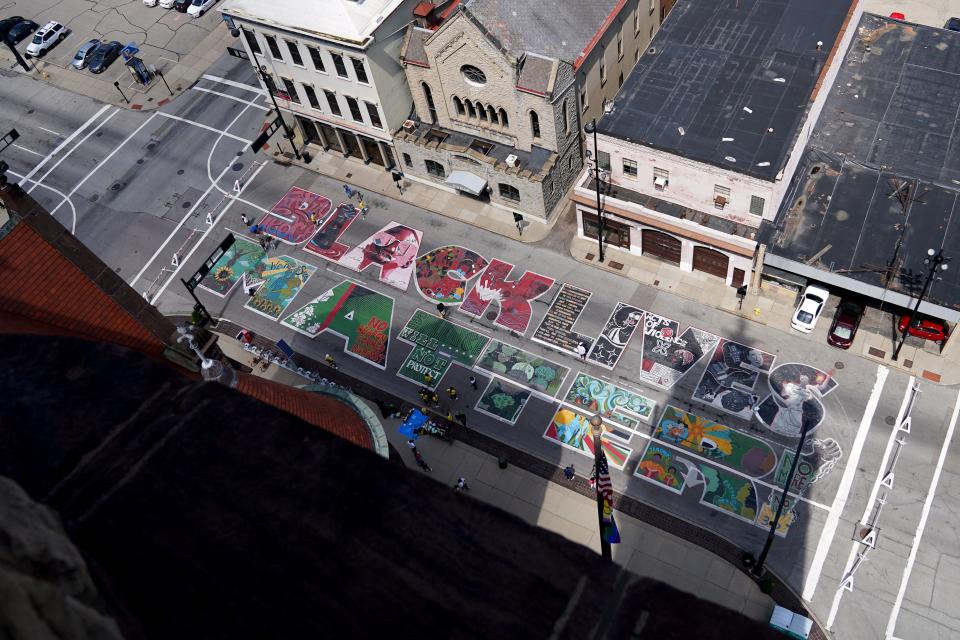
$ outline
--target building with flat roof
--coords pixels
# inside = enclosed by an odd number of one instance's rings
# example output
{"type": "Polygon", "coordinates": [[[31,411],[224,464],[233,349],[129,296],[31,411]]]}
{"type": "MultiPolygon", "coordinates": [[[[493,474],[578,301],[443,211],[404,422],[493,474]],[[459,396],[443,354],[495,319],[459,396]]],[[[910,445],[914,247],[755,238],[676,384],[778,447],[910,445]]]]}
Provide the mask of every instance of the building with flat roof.
{"type": "Polygon", "coordinates": [[[717,275],[733,286],[741,286],[751,271],[760,223],[774,216],[812,128],[826,99],[826,90],[835,76],[862,10],[858,0],[682,0],[676,4],[627,81],[597,124],[597,154],[593,159],[592,141],[588,141],[589,165],[578,181],[573,197],[578,213],[578,232],[584,238],[598,237],[594,170],[599,168],[604,216],[604,238],[610,246],[664,260],[688,271],[697,270],[717,275]]]}
{"type": "MultiPolygon", "coordinates": [[[[960,99],[960,33],[867,14],[861,19],[854,39],[784,200],[775,218],[763,224],[759,240],[766,245],[764,264],[880,301],[912,309],[927,277],[927,249],[941,250],[949,257],[960,255],[960,122],[957,110],[960,99]]],[[[920,312],[953,322],[960,322],[960,265],[952,265],[931,285],[920,312]]]]}

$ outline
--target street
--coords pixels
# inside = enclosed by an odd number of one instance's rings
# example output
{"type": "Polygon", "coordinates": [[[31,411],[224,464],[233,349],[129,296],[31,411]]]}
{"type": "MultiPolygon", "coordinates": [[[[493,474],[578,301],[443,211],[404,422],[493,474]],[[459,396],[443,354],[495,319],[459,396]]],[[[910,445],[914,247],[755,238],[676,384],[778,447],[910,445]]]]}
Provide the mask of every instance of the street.
{"type": "Polygon", "coordinates": [[[342,182],[250,151],[270,108],[246,62],[224,56],[185,94],[157,111],[142,114],[100,103],[6,73],[0,117],[22,135],[3,155],[14,178],[134,288],[166,314],[189,314],[194,303],[179,280],[189,278],[231,232],[239,239],[234,250],[196,291],[208,310],[319,361],[330,353],[343,371],[416,402],[421,386],[435,387],[443,411],[466,413],[469,426],[552,463],[589,474],[593,454],[584,436],[585,419],[599,409],[608,418],[607,454],[616,491],[657,506],[759,553],[796,443],[786,406],[804,392],[804,420],[815,405],[820,412],[803,453],[794,518],[784,521],[767,562],[840,638],[947,638],[960,634],[960,619],[951,606],[960,589],[960,564],[954,518],[960,505],[960,457],[950,449],[960,400],[956,390],[920,381],[784,328],[763,325],[576,262],[566,249],[575,227],[569,214],[544,241],[529,246],[370,192],[365,216],[337,205],[347,200],[342,182]],[[284,229],[289,239],[263,252],[240,215],[284,229]],[[574,348],[582,340],[593,347],[582,361],[574,348]],[[253,296],[241,290],[247,279],[261,287],[253,296]],[[446,323],[437,318],[438,301],[449,311],[446,323]],[[312,241],[317,225],[326,240],[312,241]]]}

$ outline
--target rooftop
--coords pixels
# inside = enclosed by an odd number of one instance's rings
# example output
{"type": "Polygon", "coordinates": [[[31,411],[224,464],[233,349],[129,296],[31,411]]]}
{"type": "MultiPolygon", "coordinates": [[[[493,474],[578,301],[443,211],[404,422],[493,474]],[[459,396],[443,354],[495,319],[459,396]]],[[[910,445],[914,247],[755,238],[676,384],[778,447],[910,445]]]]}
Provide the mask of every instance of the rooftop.
{"type": "Polygon", "coordinates": [[[679,0],[614,100],[614,111],[601,119],[597,129],[602,133],[767,180],[773,180],[784,167],[807,114],[807,108],[821,72],[855,0],[679,0]]]}

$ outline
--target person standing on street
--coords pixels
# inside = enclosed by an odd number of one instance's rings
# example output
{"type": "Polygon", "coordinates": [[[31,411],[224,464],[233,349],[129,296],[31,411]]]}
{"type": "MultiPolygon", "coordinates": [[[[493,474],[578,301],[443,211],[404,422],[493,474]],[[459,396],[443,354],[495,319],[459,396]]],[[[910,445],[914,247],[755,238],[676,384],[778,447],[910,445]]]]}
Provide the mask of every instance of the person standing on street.
{"type": "Polygon", "coordinates": [[[414,450],[414,455],[416,463],[423,471],[428,472],[433,471],[428,464],[427,464],[419,450],[414,450]]]}
{"type": "Polygon", "coordinates": [[[469,491],[469,487],[464,477],[459,477],[455,485],[454,484],[454,489],[459,492],[464,491],[469,491]]]}
{"type": "Polygon", "coordinates": [[[423,378],[425,383],[428,387],[431,387],[434,380],[433,376],[431,374],[427,373],[428,374],[425,374],[423,378]]]}
{"type": "Polygon", "coordinates": [[[447,313],[445,305],[441,302],[436,305],[436,307],[440,316],[442,319],[446,319],[446,313],[447,313]]]}
{"type": "Polygon", "coordinates": [[[324,359],[327,365],[336,370],[338,366],[334,358],[327,352],[324,359]]]}
{"type": "Polygon", "coordinates": [[[576,348],[576,352],[579,357],[584,361],[586,360],[587,349],[583,342],[579,342],[576,348]]]}
{"type": "Polygon", "coordinates": [[[416,442],[412,439],[408,439],[407,444],[411,451],[415,454],[418,452],[417,445],[416,447],[416,442]]]}
{"type": "Polygon", "coordinates": [[[245,227],[249,226],[249,221],[248,217],[245,213],[241,213],[241,219],[242,223],[245,227]]]}
{"type": "Polygon", "coordinates": [[[471,375],[469,377],[469,383],[474,391],[478,390],[477,382],[475,376],[471,375]]]}
{"type": "Polygon", "coordinates": [[[456,401],[456,400],[458,396],[458,392],[456,388],[452,386],[451,386],[446,389],[448,395],[452,401],[456,401]]]}

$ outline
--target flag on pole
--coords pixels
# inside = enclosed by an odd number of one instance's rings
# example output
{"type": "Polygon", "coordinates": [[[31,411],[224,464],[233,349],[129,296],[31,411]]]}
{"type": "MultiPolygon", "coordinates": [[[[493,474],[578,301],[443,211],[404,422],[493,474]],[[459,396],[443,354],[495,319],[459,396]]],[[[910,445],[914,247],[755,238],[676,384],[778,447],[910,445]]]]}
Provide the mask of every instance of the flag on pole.
{"type": "Polygon", "coordinates": [[[613,544],[621,541],[619,533],[613,515],[612,503],[613,495],[612,482],[609,473],[609,468],[605,453],[601,448],[599,456],[599,467],[591,477],[590,483],[599,493],[603,500],[603,535],[606,542],[613,544]]]}

